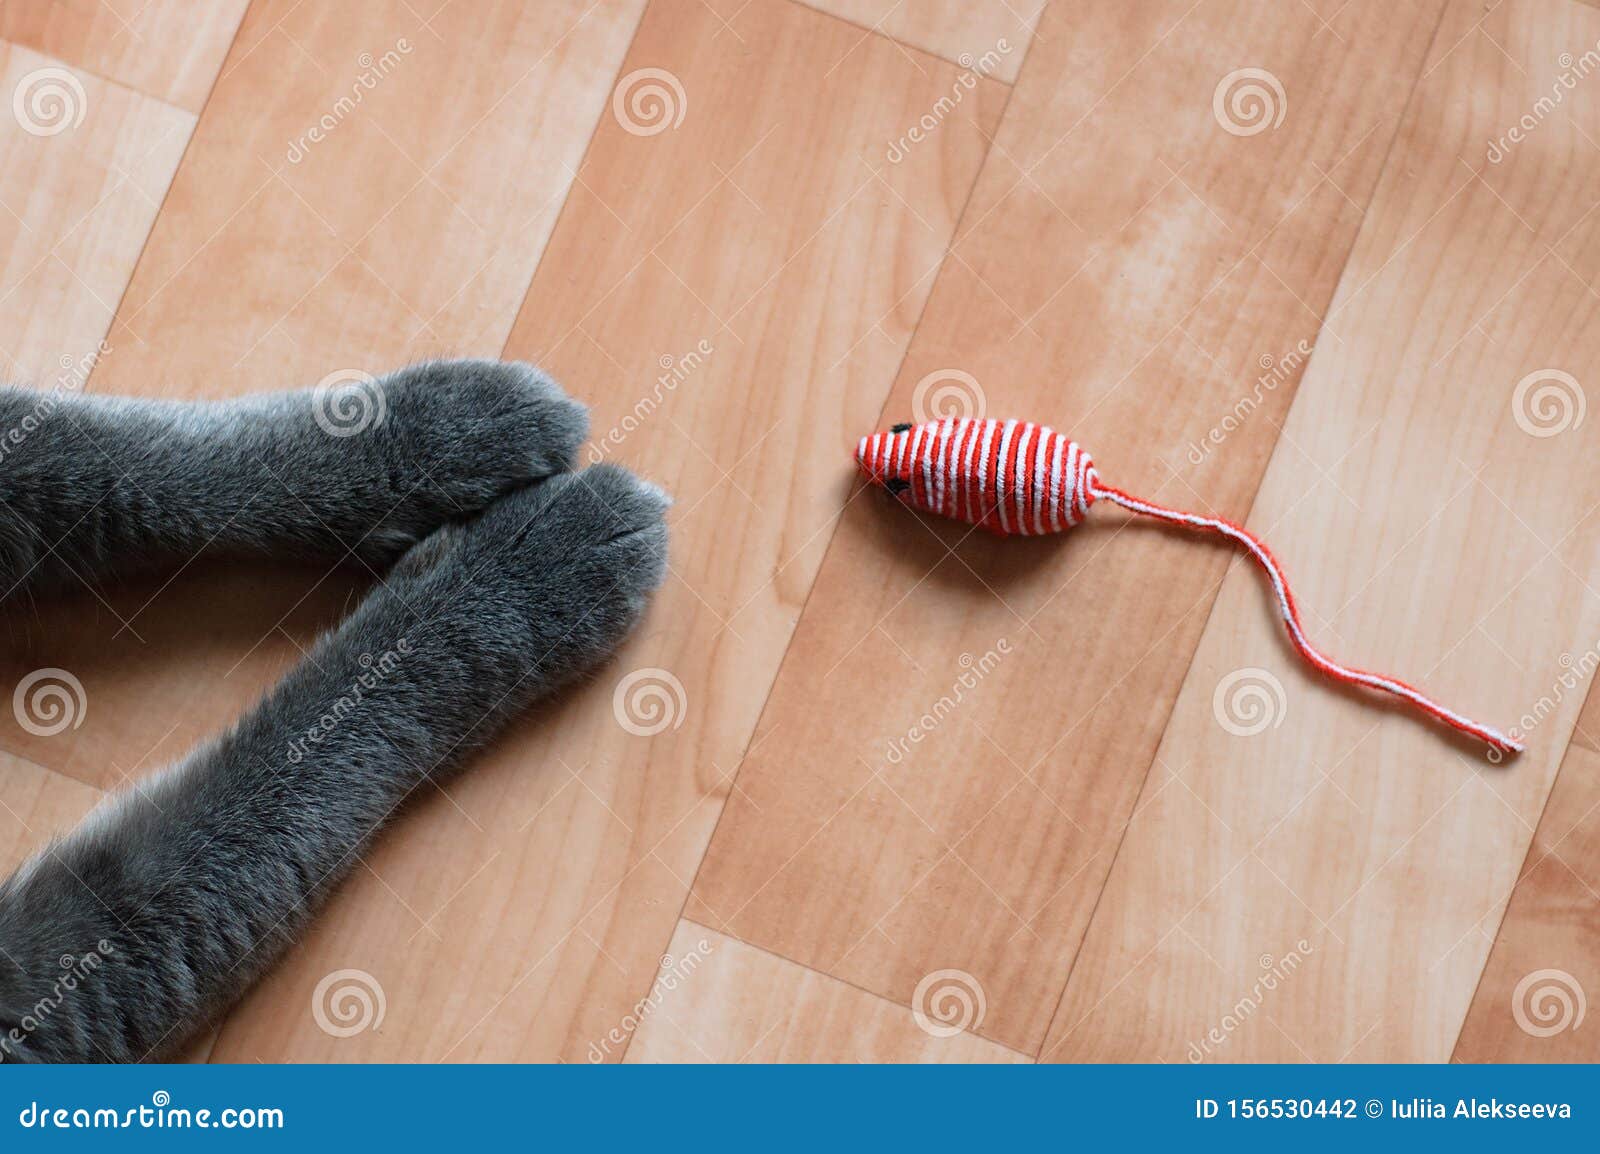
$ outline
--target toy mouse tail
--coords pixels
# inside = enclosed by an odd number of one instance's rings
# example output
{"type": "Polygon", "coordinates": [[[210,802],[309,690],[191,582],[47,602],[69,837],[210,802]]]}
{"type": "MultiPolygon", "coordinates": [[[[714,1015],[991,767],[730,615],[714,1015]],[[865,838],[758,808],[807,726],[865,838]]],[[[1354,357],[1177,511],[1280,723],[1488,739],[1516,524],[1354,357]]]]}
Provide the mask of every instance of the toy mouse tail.
{"type": "Polygon", "coordinates": [[[1307,638],[1289,583],[1282,569],[1266,544],[1242,527],[1226,520],[1169,508],[1136,497],[1102,483],[1096,475],[1090,481],[1095,497],[1107,499],[1133,512],[1196,530],[1211,532],[1230,539],[1248,551],[1270,580],[1284,621],[1294,647],[1309,664],[1335,680],[1384,692],[1407,701],[1424,714],[1488,744],[1493,758],[1522,753],[1524,745],[1489,726],[1476,722],[1442,705],[1403,681],[1342,665],[1318,650],[1307,638]]]}

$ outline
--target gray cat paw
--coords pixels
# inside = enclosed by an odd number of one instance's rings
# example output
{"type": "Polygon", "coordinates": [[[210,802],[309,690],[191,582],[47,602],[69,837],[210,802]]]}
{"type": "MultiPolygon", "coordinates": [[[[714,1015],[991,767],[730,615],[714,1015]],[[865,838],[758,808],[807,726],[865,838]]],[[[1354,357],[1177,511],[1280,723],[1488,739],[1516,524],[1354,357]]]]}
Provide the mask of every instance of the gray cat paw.
{"type": "Polygon", "coordinates": [[[667,572],[668,535],[664,516],[671,501],[661,489],[614,465],[599,465],[581,472],[561,474],[539,485],[512,493],[494,503],[477,520],[460,527],[458,569],[473,586],[462,593],[463,598],[483,598],[502,608],[510,608],[530,633],[535,655],[555,673],[576,672],[609,654],[635,625],[667,572]]]}
{"type": "Polygon", "coordinates": [[[528,363],[469,359],[415,364],[378,380],[387,412],[383,423],[372,431],[386,437],[393,459],[400,467],[414,466],[413,484],[437,486],[470,512],[503,492],[572,468],[578,449],[588,433],[587,411],[538,368],[528,363]]]}
{"type": "MultiPolygon", "coordinates": [[[[373,390],[368,396],[351,398],[351,407],[364,404],[366,413],[380,414],[357,434],[347,434],[348,445],[332,442],[339,453],[369,461],[384,477],[380,492],[368,494],[382,508],[378,519],[353,527],[360,539],[357,551],[371,562],[383,563],[446,521],[473,515],[504,494],[571,469],[588,429],[587,411],[538,368],[527,363],[484,360],[451,360],[412,365],[357,388],[373,390]]],[[[359,488],[359,479],[345,488],[359,488]]]]}

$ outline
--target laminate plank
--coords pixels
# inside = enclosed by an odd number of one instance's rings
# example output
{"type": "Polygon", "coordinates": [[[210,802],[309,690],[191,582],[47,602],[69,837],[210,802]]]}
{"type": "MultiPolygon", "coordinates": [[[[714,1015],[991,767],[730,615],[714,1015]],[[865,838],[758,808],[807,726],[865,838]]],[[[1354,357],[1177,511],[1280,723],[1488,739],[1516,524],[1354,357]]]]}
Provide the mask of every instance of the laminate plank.
{"type": "Polygon", "coordinates": [[[0,37],[29,46],[78,68],[195,114],[200,112],[247,6],[249,0],[7,0],[0,8],[0,37]]]}
{"type": "Polygon", "coordinates": [[[0,876],[8,875],[29,856],[55,836],[65,833],[93,808],[100,798],[100,791],[12,755],[0,754],[0,876]]]}
{"type": "Polygon", "coordinates": [[[178,572],[113,583],[92,593],[84,589],[13,607],[0,622],[0,690],[10,694],[23,680],[38,674],[48,683],[70,687],[81,703],[68,727],[36,723],[10,709],[0,709],[0,746],[100,789],[110,789],[138,779],[175,760],[228,724],[293,667],[316,634],[334,625],[362,594],[366,574],[357,568],[324,569],[262,562],[230,564],[203,557],[178,572]]]}
{"type": "Polygon", "coordinates": [[[1337,652],[1417,680],[1461,711],[1522,730],[1528,753],[1501,765],[1417,716],[1334,690],[1289,655],[1256,573],[1238,567],[1224,583],[1041,1056],[1059,1060],[1267,1060],[1442,1061],[1451,1054],[1582,702],[1573,692],[1544,712],[1536,704],[1600,631],[1600,599],[1590,578],[1600,560],[1600,480],[1582,464],[1595,453],[1595,425],[1580,420],[1581,383],[1597,374],[1600,223],[1593,191],[1600,172],[1600,106],[1581,100],[1541,109],[1537,101],[1558,88],[1564,57],[1600,40],[1600,14],[1565,2],[1449,7],[1250,517],[1294,576],[1314,634],[1337,652]],[[1293,952],[1295,973],[1263,993],[1256,983],[1293,952]],[[1519,142],[1506,133],[1537,107],[1542,120],[1519,142]]]}
{"type": "Polygon", "coordinates": [[[427,797],[383,840],[304,945],[227,1024],[217,1059],[580,1060],[652,986],[686,893],[834,526],[848,472],[847,438],[878,414],[987,147],[1006,92],[983,82],[900,164],[885,162],[884,145],[950,89],[957,68],[925,61],[917,68],[881,37],[861,47],[851,26],[788,2],[757,0],[747,5],[651,4],[505,353],[541,362],[593,406],[593,453],[634,467],[673,493],[671,574],[641,630],[606,672],[520,723],[443,796],[427,797]],[[383,1028],[344,1038],[327,1037],[307,1010],[320,981],[345,968],[366,971],[387,993],[383,1028]],[[651,120],[647,85],[669,102],[651,120]]]}
{"type": "Polygon", "coordinates": [[[21,99],[21,115],[8,104],[0,126],[0,274],[0,375],[14,383],[67,390],[80,389],[98,357],[114,311],[181,157],[194,122],[193,116],[83,73],[25,47],[0,41],[0,92],[21,99]]]}
{"type": "Polygon", "coordinates": [[[680,922],[649,995],[591,1048],[590,1061],[604,1061],[609,1051],[625,1046],[629,1063],[853,1063],[1021,1063],[1029,1060],[959,1027],[980,1015],[982,1008],[956,978],[938,988],[930,984],[920,1019],[913,1011],[686,920],[680,922]]]}
{"type": "Polygon", "coordinates": [[[611,82],[642,9],[641,0],[595,5],[572,0],[532,6],[507,2],[447,6],[427,23],[403,0],[357,5],[311,5],[265,0],[251,6],[118,316],[113,342],[126,346],[91,381],[95,389],[187,398],[314,383],[335,369],[378,371],[407,360],[446,355],[496,355],[504,343],[595,124],[607,107],[611,82]]]}
{"type": "Polygon", "coordinates": [[[1044,0],[924,0],[909,4],[902,0],[801,0],[809,6],[855,23],[866,33],[881,35],[940,57],[986,77],[1006,83],[1014,82],[1045,5],[1044,0]]]}
{"type": "MultiPolygon", "coordinates": [[[[354,367],[375,373],[430,355],[500,353],[595,124],[609,108],[613,81],[642,9],[642,0],[597,6],[581,3],[451,5],[426,22],[408,4],[312,5],[266,0],[251,7],[132,278],[87,387],[97,392],[185,398],[311,385],[331,373],[354,367]]],[[[358,566],[335,573],[253,564],[223,568],[204,555],[175,575],[57,599],[5,622],[11,641],[0,653],[0,687],[40,667],[66,668],[84,684],[90,705],[78,729],[45,737],[29,732],[0,710],[0,746],[102,787],[175,759],[235,716],[295,662],[312,636],[336,620],[373,575],[358,566]]],[[[87,309],[74,282],[71,307],[87,309]]],[[[114,305],[122,282],[103,297],[114,305]]]]}
{"type": "MultiPolygon", "coordinates": [[[[686,911],[694,920],[907,1005],[925,975],[950,968],[971,973],[988,998],[982,1035],[1029,1054],[1037,1051],[1228,560],[1226,552],[1098,510],[1067,538],[995,541],[956,525],[919,520],[871,491],[849,503],[686,911]]],[[[1335,20],[1336,38],[1302,5],[1105,3],[1050,7],[881,423],[926,417],[942,387],[963,411],[1050,421],[1090,447],[1109,482],[1172,502],[1243,517],[1316,334],[1439,15],[1438,5],[1349,4],[1335,20]],[[1255,132],[1227,100],[1243,66],[1268,67],[1284,94],[1255,132]]]]}
{"type": "Polygon", "coordinates": [[[1591,998],[1600,988],[1600,795],[1600,754],[1575,744],[1568,750],[1497,934],[1491,921],[1478,927],[1482,936],[1493,935],[1493,945],[1452,1058],[1460,1062],[1593,1062],[1600,1059],[1600,1042],[1594,1029],[1583,1030],[1591,998]]]}
{"type": "Polygon", "coordinates": [[[1594,693],[1595,675],[1600,669],[1600,638],[1594,644],[1577,653],[1569,654],[1560,663],[1563,667],[1559,676],[1552,681],[1551,692],[1535,702],[1529,718],[1546,716],[1563,700],[1575,693],[1581,695],[1584,702],[1572,734],[1572,744],[1600,754],[1600,694],[1594,693]]]}

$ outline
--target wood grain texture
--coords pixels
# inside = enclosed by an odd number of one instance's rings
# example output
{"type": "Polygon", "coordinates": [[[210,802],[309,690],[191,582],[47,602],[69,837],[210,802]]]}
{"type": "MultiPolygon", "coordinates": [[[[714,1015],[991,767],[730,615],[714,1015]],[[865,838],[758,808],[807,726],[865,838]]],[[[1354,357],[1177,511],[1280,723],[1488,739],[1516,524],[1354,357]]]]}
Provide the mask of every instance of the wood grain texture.
{"type": "Polygon", "coordinates": [[[426,24],[409,4],[301,5],[289,0],[252,4],[115,324],[120,355],[93,377],[95,390],[188,397],[311,384],[339,368],[380,371],[412,358],[500,352],[643,7],[636,2],[450,5],[426,24]]]}
{"type": "Polygon", "coordinates": [[[1042,1055],[1057,1060],[1276,1060],[1437,1061],[1449,1058],[1581,703],[1574,693],[1533,719],[1552,682],[1600,632],[1600,599],[1587,577],[1600,561],[1600,480],[1585,468],[1600,435],[1549,395],[1540,404],[1518,384],[1559,370],[1592,381],[1600,364],[1599,222],[1591,196],[1600,167],[1600,105],[1570,101],[1495,163],[1487,149],[1553,85],[1561,56],[1600,39],[1600,15],[1571,4],[1531,3],[1449,7],[1250,518],[1291,570],[1318,637],[1369,666],[1415,677],[1462,710],[1524,729],[1530,751],[1502,766],[1416,717],[1332,690],[1289,657],[1256,574],[1239,567],[1223,585],[1042,1055]],[[1257,982],[1294,953],[1295,973],[1263,993],[1257,982]]]}
{"type": "Polygon", "coordinates": [[[81,388],[181,157],[194,122],[192,116],[60,64],[29,49],[0,41],[0,90],[8,99],[0,120],[0,268],[0,378],[45,387],[81,388]],[[23,92],[24,115],[14,115],[10,97],[23,92]]]}
{"type": "Polygon", "coordinates": [[[1572,744],[1600,754],[1600,693],[1595,692],[1594,668],[1590,664],[1590,654],[1600,658],[1600,639],[1596,639],[1596,644],[1579,654],[1571,654],[1564,676],[1554,682],[1549,696],[1551,709],[1573,693],[1581,695],[1584,701],[1572,734],[1572,744]]]}
{"type": "Polygon", "coordinates": [[[223,563],[202,558],[177,573],[115,583],[95,592],[83,590],[15,607],[0,622],[0,690],[9,693],[28,673],[41,668],[66,670],[83,688],[84,707],[71,729],[53,732],[28,728],[12,709],[0,709],[0,745],[95,787],[108,790],[141,777],[180,757],[238,715],[301,659],[302,649],[353,605],[371,575],[345,567],[332,571],[266,563],[223,563]]]}
{"type": "Polygon", "coordinates": [[[857,49],[849,25],[781,0],[761,0],[717,14],[698,4],[651,5],[621,72],[661,69],[678,85],[676,126],[644,135],[625,83],[619,111],[603,119],[506,351],[544,364],[593,407],[594,454],[626,462],[673,492],[671,575],[641,631],[604,675],[521,723],[443,796],[428,798],[384,840],[303,946],[228,1023],[216,1051],[218,1059],[580,1060],[651,988],[692,877],[833,528],[846,475],[848,437],[878,413],[983,157],[1005,90],[982,83],[903,164],[884,162],[884,143],[929,108],[954,80],[954,66],[915,67],[881,38],[857,49]],[[339,967],[367,969],[387,991],[383,1030],[338,1040],[320,1033],[305,1008],[319,979],[339,967]],[[649,713],[651,686],[665,712],[649,713]]]}
{"type": "MultiPolygon", "coordinates": [[[[428,354],[499,353],[596,121],[608,107],[612,83],[643,3],[574,3],[452,6],[426,25],[403,3],[325,6],[270,2],[253,5],[133,278],[88,387],[98,392],[177,397],[214,396],[310,384],[343,367],[380,372],[428,354]],[[285,153],[326,115],[334,125],[293,164],[285,153]]],[[[65,667],[85,684],[91,705],[80,729],[48,738],[30,734],[0,709],[0,745],[103,788],[178,756],[238,714],[295,661],[311,636],[333,623],[374,575],[365,570],[295,572],[254,565],[222,569],[202,557],[174,576],[41,604],[36,614],[6,622],[12,640],[0,653],[0,686],[39,666],[65,667]]]]}
{"type": "Polygon", "coordinates": [[[67,832],[92,809],[101,796],[99,791],[22,759],[6,754],[0,754],[0,874],[8,874],[53,837],[67,832]]]}
{"type": "Polygon", "coordinates": [[[866,34],[880,35],[978,71],[989,78],[1006,83],[1014,83],[1046,0],[915,0],[801,0],[809,6],[854,23],[866,34]]]}
{"type": "MultiPolygon", "coordinates": [[[[1065,539],[996,541],[916,518],[868,493],[850,503],[696,886],[690,917],[905,1004],[933,970],[963,969],[987,994],[983,1035],[1030,1054],[1038,1048],[1226,564],[1226,552],[1099,513],[1065,539]]],[[[1299,6],[1090,3],[1050,8],[882,422],[919,418],[941,383],[968,397],[966,411],[1051,421],[1090,447],[1109,481],[1169,501],[1244,515],[1302,366],[1296,346],[1314,339],[1438,15],[1437,5],[1350,4],[1338,19],[1342,43],[1299,6]],[[1213,115],[1213,88],[1244,65],[1269,65],[1289,95],[1283,122],[1255,135],[1234,135],[1213,115]],[[1228,420],[1227,447],[1190,457],[1190,448],[1228,420]],[[1254,388],[1265,357],[1284,361],[1270,387],[1254,388]]]]}
{"type": "Polygon", "coordinates": [[[1600,1059],[1600,1036],[1589,1019],[1591,1001],[1600,989],[1600,753],[1574,745],[1569,748],[1499,929],[1452,1058],[1461,1062],[1594,1062],[1600,1059]]]}
{"type": "MultiPolygon", "coordinates": [[[[1600,106],[1562,68],[1600,41],[1600,11],[1563,0],[1294,4],[1225,0],[921,3],[868,0],[649,0],[330,5],[162,0],[0,2],[0,94],[42,69],[66,69],[83,90],[81,124],[48,137],[0,115],[0,369],[45,387],[107,343],[89,387],[171,397],[223,395],[456,352],[536,358],[593,406],[593,459],[620,459],[674,491],[672,574],[648,622],[613,667],[527,718],[468,771],[403,814],[297,949],[188,1060],[945,1061],[1096,1060],[1596,1060],[1593,1023],[1568,1008],[1600,991],[1600,580],[1594,417],[1577,419],[1600,376],[1600,106]],[[1523,731],[1531,753],[1502,766],[1420,722],[1308,677],[1283,642],[1258,576],[1219,547],[1098,510],[1067,539],[996,542],[911,515],[846,483],[856,435],[942,405],[1051,421],[1088,444],[1111,483],[1178,505],[1249,520],[1288,565],[1315,638],[1341,657],[1415,678],[1453,706],[1523,731]],[[338,969],[360,969],[385,995],[381,1028],[336,1039],[315,1024],[317,983],[338,969]],[[976,1005],[975,1030],[938,1038],[915,1015],[976,1005]]],[[[221,565],[202,555],[182,572],[12,612],[0,624],[0,696],[41,666],[65,667],[84,687],[80,726],[47,736],[0,712],[0,872],[95,803],[224,726],[354,602],[371,573],[221,565]]]]}
{"type": "Polygon", "coordinates": [[[1029,1059],[966,1031],[950,1032],[946,1024],[930,1017],[924,1027],[910,1010],[683,919],[660,962],[661,974],[634,1013],[591,1050],[591,1061],[604,1060],[605,1048],[628,1044],[626,1060],[631,1063],[767,1062],[1020,1063],[1029,1059]]]}
{"type": "Polygon", "coordinates": [[[198,115],[246,8],[249,0],[6,0],[0,7],[0,38],[27,45],[85,71],[198,115]]]}

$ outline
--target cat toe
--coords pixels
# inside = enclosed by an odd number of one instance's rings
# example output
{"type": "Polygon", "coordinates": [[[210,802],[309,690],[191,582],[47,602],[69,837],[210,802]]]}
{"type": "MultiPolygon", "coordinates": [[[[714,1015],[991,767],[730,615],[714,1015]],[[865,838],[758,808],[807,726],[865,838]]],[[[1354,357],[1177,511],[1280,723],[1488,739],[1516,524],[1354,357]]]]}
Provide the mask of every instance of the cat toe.
{"type": "Polygon", "coordinates": [[[642,614],[650,595],[660,586],[667,572],[668,534],[664,515],[671,501],[660,488],[619,467],[602,464],[579,472],[565,473],[496,501],[469,529],[474,557],[466,562],[471,571],[498,582],[502,595],[524,604],[538,631],[562,639],[561,646],[597,656],[618,644],[642,614]]]}
{"type": "Polygon", "coordinates": [[[419,480],[447,488],[468,511],[504,491],[571,469],[588,430],[587,409],[567,395],[546,373],[529,363],[468,359],[419,363],[389,375],[381,382],[389,413],[383,427],[397,458],[418,470],[419,480]]]}

